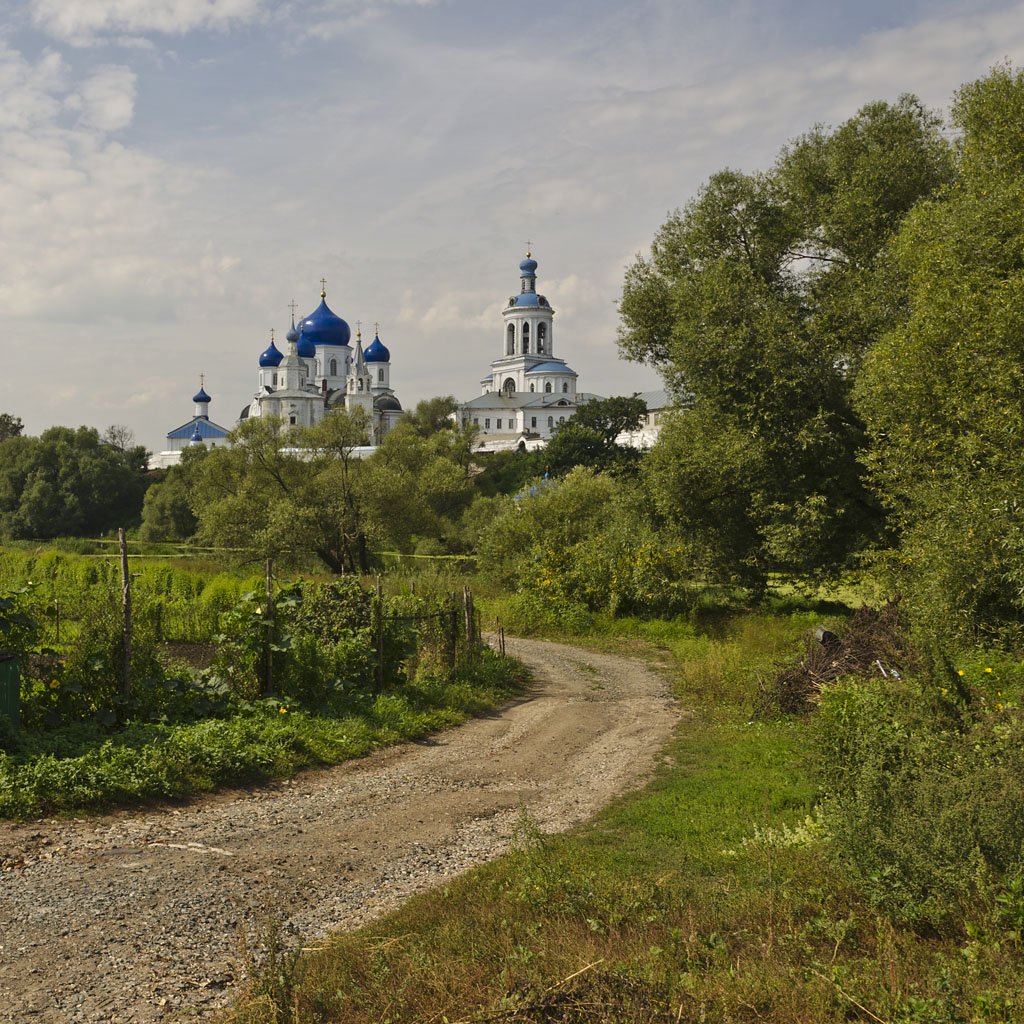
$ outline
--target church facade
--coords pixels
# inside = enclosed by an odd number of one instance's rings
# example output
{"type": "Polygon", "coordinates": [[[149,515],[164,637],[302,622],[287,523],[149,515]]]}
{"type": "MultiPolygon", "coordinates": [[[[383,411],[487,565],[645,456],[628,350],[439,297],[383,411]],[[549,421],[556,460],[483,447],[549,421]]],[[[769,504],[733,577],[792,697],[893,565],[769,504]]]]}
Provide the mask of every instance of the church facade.
{"type": "Polygon", "coordinates": [[[357,330],[354,350],[351,344],[351,331],[347,322],[332,311],[326,303],[325,282],[322,282],[319,307],[296,326],[294,315],[287,334],[284,354],[277,348],[272,334],[270,345],[259,357],[259,384],[253,399],[240,413],[239,422],[248,418],[274,416],[295,427],[312,427],[334,409],[363,409],[370,423],[371,443],[376,446],[402,415],[402,407],[391,386],[391,358],[389,349],[380,341],[378,328],[373,341],[363,350],[361,332],[357,330]]]}
{"type": "Polygon", "coordinates": [[[599,397],[579,390],[577,373],[556,353],[553,309],[546,296],[537,292],[537,262],[529,252],[520,265],[520,290],[511,296],[502,312],[502,331],[497,355],[481,382],[481,394],[460,406],[458,415],[464,425],[473,425],[478,428],[481,450],[491,450],[516,447],[539,447],[546,443],[556,427],[573,416],[581,404],[599,397]]]}
{"type": "MultiPolygon", "coordinates": [[[[272,330],[270,344],[258,357],[258,386],[251,401],[240,412],[238,422],[251,418],[274,416],[297,428],[316,425],[333,410],[362,408],[367,416],[371,446],[376,446],[401,417],[403,409],[391,386],[391,353],[379,338],[379,325],[371,343],[363,350],[361,331],[357,329],[354,348],[348,323],[332,311],[326,303],[326,281],[321,281],[320,306],[296,325],[292,303],[292,319],[283,353],[276,345],[272,330]]],[[[168,433],[166,449],[150,457],[149,468],[165,468],[178,462],[185,447],[226,445],[228,430],[208,419],[210,398],[201,382],[200,390],[194,397],[195,411],[192,419],[168,433]]]]}

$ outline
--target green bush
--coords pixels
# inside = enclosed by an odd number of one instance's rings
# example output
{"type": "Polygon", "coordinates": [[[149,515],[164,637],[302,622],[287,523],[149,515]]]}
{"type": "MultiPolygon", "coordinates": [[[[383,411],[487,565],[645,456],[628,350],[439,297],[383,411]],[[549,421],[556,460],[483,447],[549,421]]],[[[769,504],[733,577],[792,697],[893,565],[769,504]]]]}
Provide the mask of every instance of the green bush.
{"type": "Polygon", "coordinates": [[[938,925],[955,918],[985,891],[1024,866],[1024,710],[1009,699],[965,681],[961,688],[968,700],[960,700],[955,689],[934,687],[915,681],[849,680],[824,691],[818,725],[819,752],[825,814],[839,854],[851,861],[871,899],[898,918],[938,925]]]}

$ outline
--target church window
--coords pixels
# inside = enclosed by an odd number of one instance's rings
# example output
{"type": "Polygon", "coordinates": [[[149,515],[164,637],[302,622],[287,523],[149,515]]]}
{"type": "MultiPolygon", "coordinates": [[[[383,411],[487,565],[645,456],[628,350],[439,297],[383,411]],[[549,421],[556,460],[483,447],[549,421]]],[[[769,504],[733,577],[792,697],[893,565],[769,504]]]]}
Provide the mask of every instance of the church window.
{"type": "Polygon", "coordinates": [[[276,387],[278,383],[278,376],[277,372],[274,372],[272,376],[272,384],[276,387]]]}
{"type": "Polygon", "coordinates": [[[289,417],[289,421],[290,425],[296,425],[297,420],[295,415],[290,415],[289,417]]]}
{"type": "Polygon", "coordinates": [[[565,418],[564,416],[560,416],[559,418],[559,422],[560,424],[565,422],[565,418]]]}
{"type": "Polygon", "coordinates": [[[532,428],[536,428],[537,424],[537,419],[534,415],[532,418],[531,416],[531,426],[532,428]]]}
{"type": "Polygon", "coordinates": [[[511,397],[516,392],[516,384],[514,378],[509,377],[505,380],[502,386],[502,391],[507,397],[511,397]]]}
{"type": "Polygon", "coordinates": [[[548,429],[552,428],[554,424],[554,420],[552,416],[549,416],[547,421],[548,429]]]}
{"type": "Polygon", "coordinates": [[[490,418],[485,418],[485,430],[490,428],[490,418]]]}
{"type": "Polygon", "coordinates": [[[358,381],[358,390],[363,392],[364,388],[364,382],[362,378],[360,377],[358,381]]]}
{"type": "Polygon", "coordinates": [[[332,358],[330,362],[330,373],[333,377],[337,375],[337,358],[332,358]]]}
{"type": "Polygon", "coordinates": [[[567,382],[563,382],[562,387],[562,391],[563,393],[567,393],[569,389],[569,387],[567,382]]]}
{"type": "Polygon", "coordinates": [[[550,381],[545,381],[545,393],[552,393],[552,386],[550,381]]]}
{"type": "Polygon", "coordinates": [[[473,424],[477,426],[479,426],[479,418],[474,416],[473,420],[473,424]]]}
{"type": "Polygon", "coordinates": [[[539,323],[537,331],[537,350],[539,354],[545,354],[545,349],[547,332],[546,331],[546,323],[539,323]]]}
{"type": "Polygon", "coordinates": [[[498,418],[496,422],[496,429],[501,431],[502,427],[502,422],[503,422],[501,418],[498,418]]]}
{"type": "Polygon", "coordinates": [[[530,325],[528,322],[524,322],[522,330],[522,341],[521,350],[523,354],[528,353],[529,349],[530,325]]]}
{"type": "Polygon", "coordinates": [[[514,324],[509,324],[508,328],[508,332],[507,355],[515,355],[515,328],[514,324]]]}
{"type": "Polygon", "coordinates": [[[383,383],[385,379],[385,374],[383,368],[378,368],[378,382],[383,383]]]}
{"type": "Polygon", "coordinates": [[[535,392],[535,383],[531,381],[530,386],[530,391],[531,393],[535,392]]]}

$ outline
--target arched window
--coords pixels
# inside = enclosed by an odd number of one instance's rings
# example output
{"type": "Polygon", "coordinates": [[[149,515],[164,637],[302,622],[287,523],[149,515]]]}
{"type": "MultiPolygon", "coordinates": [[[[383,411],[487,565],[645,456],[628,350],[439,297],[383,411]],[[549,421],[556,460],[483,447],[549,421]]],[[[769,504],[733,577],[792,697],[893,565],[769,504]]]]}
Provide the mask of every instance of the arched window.
{"type": "Polygon", "coordinates": [[[552,386],[550,381],[545,381],[545,393],[552,393],[552,386]]]}
{"type": "Polygon", "coordinates": [[[564,416],[560,416],[559,419],[559,423],[561,424],[565,422],[565,418],[564,416]]]}
{"type": "Polygon", "coordinates": [[[569,389],[569,386],[567,382],[563,382],[562,387],[562,391],[563,393],[567,393],[569,389]]]}
{"type": "Polygon", "coordinates": [[[531,381],[530,386],[530,391],[531,393],[535,392],[535,383],[531,381]]]}
{"type": "Polygon", "coordinates": [[[521,350],[523,354],[528,353],[529,349],[530,326],[528,322],[524,322],[522,329],[522,341],[521,350]]]}
{"type": "Polygon", "coordinates": [[[502,386],[502,390],[506,397],[511,397],[515,394],[516,388],[516,383],[513,378],[509,377],[504,382],[502,386]]]}
{"type": "Polygon", "coordinates": [[[330,362],[330,373],[333,377],[337,375],[337,358],[332,358],[330,362]]]}
{"type": "Polygon", "coordinates": [[[537,350],[539,354],[544,354],[547,339],[546,324],[544,323],[539,323],[537,331],[537,350]]]}
{"type": "Polygon", "coordinates": [[[515,325],[510,323],[508,327],[507,338],[508,336],[507,347],[507,354],[511,355],[515,354],[515,325]]]}
{"type": "Polygon", "coordinates": [[[547,422],[548,428],[552,428],[554,424],[554,421],[553,416],[549,416],[547,422]]]}

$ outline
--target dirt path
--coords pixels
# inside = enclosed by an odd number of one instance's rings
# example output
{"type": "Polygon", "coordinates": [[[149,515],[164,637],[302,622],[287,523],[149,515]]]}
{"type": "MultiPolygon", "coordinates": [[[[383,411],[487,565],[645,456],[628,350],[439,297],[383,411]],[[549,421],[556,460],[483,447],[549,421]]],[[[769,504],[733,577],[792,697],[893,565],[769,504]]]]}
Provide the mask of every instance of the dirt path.
{"type": "Polygon", "coordinates": [[[507,850],[523,811],[543,830],[560,831],[586,818],[617,793],[645,777],[679,714],[661,678],[636,661],[540,641],[509,640],[508,648],[534,672],[534,687],[526,699],[420,744],[410,744],[258,791],[226,793],[183,807],[89,819],[0,826],[0,1022],[155,1021],[174,1013],[225,1005],[238,970],[240,933],[270,915],[289,915],[285,927],[306,937],[356,926],[421,891],[507,850]]]}

